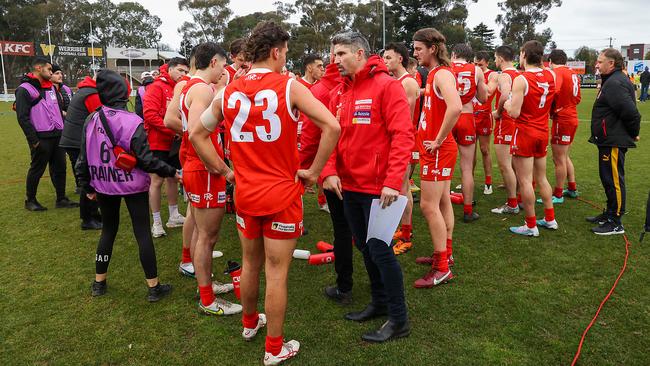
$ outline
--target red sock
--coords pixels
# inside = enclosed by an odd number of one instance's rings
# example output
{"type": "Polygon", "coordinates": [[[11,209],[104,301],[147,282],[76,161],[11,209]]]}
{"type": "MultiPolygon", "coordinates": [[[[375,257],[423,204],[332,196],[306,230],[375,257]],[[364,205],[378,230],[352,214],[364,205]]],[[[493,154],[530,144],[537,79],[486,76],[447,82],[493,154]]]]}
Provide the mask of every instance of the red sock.
{"type": "Polygon", "coordinates": [[[402,239],[409,240],[410,240],[412,232],[412,225],[401,224],[402,239]]]}
{"type": "Polygon", "coordinates": [[[534,216],[530,216],[532,217],[526,217],[525,220],[526,224],[528,228],[534,228],[537,226],[536,223],[536,217],[534,216]]]}
{"type": "Polygon", "coordinates": [[[439,252],[434,252],[434,257],[433,268],[441,272],[447,272],[449,269],[448,265],[447,250],[439,252]]]}
{"type": "Polygon", "coordinates": [[[453,253],[452,243],[452,239],[451,238],[447,238],[446,245],[447,257],[451,257],[453,253]]]}
{"type": "Polygon", "coordinates": [[[561,198],[563,195],[563,188],[561,187],[555,187],[554,189],[553,196],[558,197],[556,198],[561,198]]]}
{"type": "Polygon", "coordinates": [[[211,285],[207,285],[209,286],[199,286],[199,292],[202,304],[205,306],[207,306],[213,303],[215,299],[215,296],[211,285]]]}
{"type": "Polygon", "coordinates": [[[517,198],[508,198],[507,203],[508,206],[512,208],[516,208],[518,204],[518,202],[517,198]]]}
{"type": "Polygon", "coordinates": [[[192,262],[192,260],[189,247],[183,247],[182,250],[182,263],[188,263],[192,262]]]}
{"type": "Polygon", "coordinates": [[[259,314],[257,311],[251,314],[243,314],[242,317],[242,323],[244,328],[248,328],[251,329],[256,328],[258,323],[259,318],[259,314]]]}
{"type": "Polygon", "coordinates": [[[552,221],[555,219],[554,208],[550,208],[548,209],[544,209],[545,217],[545,219],[547,222],[552,221]]]}
{"type": "Polygon", "coordinates": [[[270,353],[275,356],[279,354],[281,352],[283,343],[283,336],[279,336],[275,337],[266,336],[265,347],[265,351],[270,353]]]}
{"type": "Polygon", "coordinates": [[[322,190],[323,189],[319,190],[317,198],[318,200],[318,204],[321,206],[325,205],[327,202],[325,195],[322,192],[322,190]]]}
{"type": "Polygon", "coordinates": [[[485,185],[492,185],[492,177],[488,175],[488,176],[485,177],[485,185]]]}
{"type": "Polygon", "coordinates": [[[577,187],[576,182],[568,182],[568,189],[571,191],[576,191],[577,189],[577,187]]]}
{"type": "Polygon", "coordinates": [[[518,193],[516,198],[517,200],[518,205],[520,203],[522,203],[522,199],[521,194],[518,193]]]}
{"type": "Polygon", "coordinates": [[[473,209],[472,204],[464,204],[463,209],[464,214],[467,215],[472,214],[473,209]]]}

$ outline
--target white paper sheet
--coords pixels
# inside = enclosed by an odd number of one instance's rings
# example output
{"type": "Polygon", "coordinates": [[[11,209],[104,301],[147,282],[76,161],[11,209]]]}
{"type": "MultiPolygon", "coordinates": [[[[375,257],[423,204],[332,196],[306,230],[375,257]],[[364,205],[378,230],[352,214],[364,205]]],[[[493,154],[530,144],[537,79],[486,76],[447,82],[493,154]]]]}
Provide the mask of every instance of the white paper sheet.
{"type": "Polygon", "coordinates": [[[367,240],[374,238],[382,241],[386,243],[390,246],[394,233],[398,226],[407,203],[407,199],[406,196],[400,195],[396,201],[386,208],[381,208],[381,203],[379,199],[372,199],[368,229],[367,240]]]}

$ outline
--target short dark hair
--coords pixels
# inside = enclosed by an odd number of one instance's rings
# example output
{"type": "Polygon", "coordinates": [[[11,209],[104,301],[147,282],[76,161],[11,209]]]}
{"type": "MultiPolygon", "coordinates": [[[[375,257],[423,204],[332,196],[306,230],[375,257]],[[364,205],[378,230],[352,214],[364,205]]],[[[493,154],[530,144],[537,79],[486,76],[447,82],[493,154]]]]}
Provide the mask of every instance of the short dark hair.
{"type": "Polygon", "coordinates": [[[429,48],[435,45],[436,47],[436,52],[435,56],[439,63],[444,66],[450,66],[451,64],[446,46],[446,39],[444,35],[435,28],[423,28],[415,32],[413,37],[413,41],[423,42],[429,48]]]}
{"type": "Polygon", "coordinates": [[[549,60],[554,64],[559,65],[565,65],[567,62],[567,56],[565,52],[563,50],[559,49],[556,49],[552,50],[549,56],[549,60]]]}
{"type": "Polygon", "coordinates": [[[222,47],[217,44],[213,42],[204,42],[196,46],[194,50],[195,65],[196,69],[201,70],[205,69],[209,66],[212,59],[213,59],[216,54],[224,59],[227,59],[226,52],[222,47]]]}
{"type": "Polygon", "coordinates": [[[232,41],[229,46],[229,50],[231,55],[238,55],[242,52],[244,51],[246,40],[243,38],[239,38],[232,41]]]}
{"type": "Polygon", "coordinates": [[[470,45],[465,43],[460,43],[455,45],[452,49],[452,53],[458,58],[463,59],[467,61],[473,61],[474,53],[470,45]]]}
{"type": "Polygon", "coordinates": [[[603,56],[614,61],[614,67],[617,69],[623,69],[624,65],[624,60],[620,52],[617,50],[613,48],[607,48],[600,52],[604,55],[603,56]]]}
{"type": "Polygon", "coordinates": [[[173,57],[167,62],[169,68],[175,67],[179,65],[183,65],[188,67],[189,69],[189,63],[187,59],[180,57],[173,57]]]}
{"type": "Polygon", "coordinates": [[[503,45],[496,48],[495,53],[498,56],[509,62],[514,60],[514,49],[511,47],[507,45],[503,45]]]}
{"type": "Polygon", "coordinates": [[[308,54],[303,57],[303,72],[305,71],[307,66],[317,61],[317,60],[321,60],[322,62],[322,57],[319,55],[315,53],[311,53],[309,54],[308,54]]]}
{"type": "Polygon", "coordinates": [[[367,38],[362,35],[361,33],[353,31],[343,31],[345,32],[340,32],[334,35],[331,40],[331,45],[341,45],[348,46],[354,50],[355,52],[360,49],[364,50],[364,57],[368,58],[371,52],[369,44],[367,38]]]}
{"type": "Polygon", "coordinates": [[[32,69],[36,67],[37,66],[43,66],[47,64],[52,64],[50,60],[44,57],[36,57],[32,59],[31,65],[32,69]]]}
{"type": "Polygon", "coordinates": [[[477,51],[475,54],[475,59],[480,61],[481,60],[488,62],[490,61],[490,53],[486,51],[477,51]]]}
{"type": "Polygon", "coordinates": [[[247,40],[245,46],[245,50],[249,59],[254,63],[265,60],[269,58],[271,49],[284,46],[290,38],[290,35],[276,23],[271,21],[267,21],[258,23],[247,40]]]}
{"type": "Polygon", "coordinates": [[[404,68],[407,68],[409,63],[409,53],[408,49],[404,43],[400,42],[392,42],[385,46],[385,51],[389,50],[393,50],[395,53],[399,54],[402,58],[402,59],[401,63],[404,68]]]}
{"type": "Polygon", "coordinates": [[[532,65],[541,65],[543,60],[544,52],[544,47],[539,41],[535,40],[532,40],[525,42],[521,49],[524,54],[525,59],[527,64],[532,65]]]}

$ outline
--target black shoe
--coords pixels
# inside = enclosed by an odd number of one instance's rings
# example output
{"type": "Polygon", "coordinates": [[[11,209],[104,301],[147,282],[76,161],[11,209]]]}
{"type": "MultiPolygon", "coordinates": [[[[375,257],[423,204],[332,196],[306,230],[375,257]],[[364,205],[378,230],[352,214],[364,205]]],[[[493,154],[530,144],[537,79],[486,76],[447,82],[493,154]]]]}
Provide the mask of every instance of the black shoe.
{"type": "Polygon", "coordinates": [[[302,232],[302,236],[305,236],[309,234],[309,232],[307,228],[305,227],[303,227],[302,232]]]}
{"type": "Polygon", "coordinates": [[[158,283],[156,286],[148,288],[148,293],[147,300],[150,302],[156,302],[160,300],[171,292],[172,288],[172,286],[168,284],[162,284],[158,283]]]}
{"type": "Polygon", "coordinates": [[[393,339],[398,338],[405,337],[409,336],[411,330],[410,325],[408,321],[398,323],[388,320],[378,330],[366,333],[362,335],[362,339],[367,342],[381,343],[393,339]]]}
{"type": "Polygon", "coordinates": [[[603,225],[608,219],[607,215],[604,212],[596,216],[588,217],[587,216],[586,221],[592,223],[600,225],[603,225]]]}
{"type": "Polygon", "coordinates": [[[31,200],[26,200],[25,203],[25,209],[29,210],[30,211],[45,211],[48,209],[47,208],[43,206],[35,199],[31,200]]]}
{"type": "Polygon", "coordinates": [[[93,282],[91,286],[91,290],[93,298],[94,297],[101,296],[105,294],[106,294],[107,289],[107,285],[106,280],[100,282],[94,281],[93,282]]]}
{"type": "Polygon", "coordinates": [[[472,214],[464,214],[463,219],[464,222],[466,223],[470,223],[479,219],[479,214],[475,212],[470,213],[472,214]]]}
{"type": "Polygon", "coordinates": [[[57,201],[55,207],[58,208],[74,208],[79,207],[79,204],[70,200],[66,197],[63,198],[57,201]]]}
{"type": "Polygon", "coordinates": [[[352,303],[352,291],[345,292],[341,292],[337,286],[329,286],[324,289],[324,294],[330,299],[339,304],[344,305],[348,305],[352,303]]]}
{"type": "Polygon", "coordinates": [[[81,225],[81,229],[84,230],[101,230],[102,228],[102,223],[99,221],[92,219],[91,219],[87,221],[82,221],[81,225]]]}
{"type": "Polygon", "coordinates": [[[625,232],[623,226],[609,219],[608,221],[599,226],[592,229],[592,232],[598,235],[609,235],[624,234],[625,232]]]}
{"type": "Polygon", "coordinates": [[[387,311],[386,307],[378,307],[370,302],[364,310],[357,312],[350,312],[345,315],[345,319],[353,321],[362,322],[373,319],[379,317],[387,315],[387,311]]]}

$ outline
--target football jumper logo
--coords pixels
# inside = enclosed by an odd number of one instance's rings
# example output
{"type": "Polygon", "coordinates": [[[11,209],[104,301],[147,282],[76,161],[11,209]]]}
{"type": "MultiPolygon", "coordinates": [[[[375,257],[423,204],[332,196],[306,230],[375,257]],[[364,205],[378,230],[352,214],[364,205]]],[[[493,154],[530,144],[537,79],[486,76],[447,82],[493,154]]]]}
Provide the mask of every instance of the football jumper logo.
{"type": "Polygon", "coordinates": [[[220,203],[225,203],[226,201],[226,192],[224,191],[220,192],[218,192],[218,197],[217,202],[220,203]]]}
{"type": "Polygon", "coordinates": [[[293,223],[272,222],[271,229],[275,231],[287,233],[294,233],[296,230],[296,225],[293,223]]]}
{"type": "Polygon", "coordinates": [[[362,99],[360,100],[356,100],[354,104],[354,110],[353,115],[352,124],[371,124],[371,119],[372,99],[362,99]]]}

